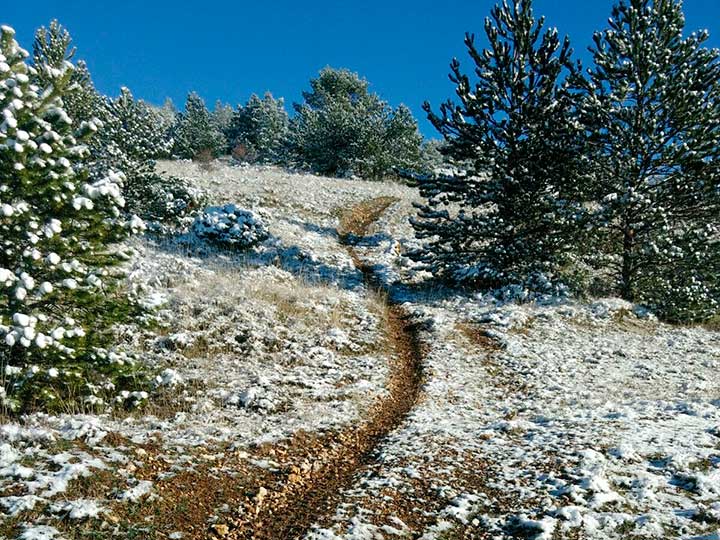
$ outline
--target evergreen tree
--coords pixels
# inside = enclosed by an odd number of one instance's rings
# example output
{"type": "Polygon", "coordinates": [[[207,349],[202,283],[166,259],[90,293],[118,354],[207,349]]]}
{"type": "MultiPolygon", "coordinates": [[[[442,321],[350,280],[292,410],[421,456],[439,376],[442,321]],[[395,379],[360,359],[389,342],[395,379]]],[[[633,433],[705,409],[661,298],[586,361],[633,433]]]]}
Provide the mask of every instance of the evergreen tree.
{"type": "Polygon", "coordinates": [[[199,193],[188,186],[186,182],[178,178],[162,176],[155,172],[155,159],[169,155],[173,141],[166,138],[165,126],[159,113],[144,102],[135,99],[129,89],[122,87],[120,96],[115,99],[105,99],[101,115],[104,125],[90,148],[94,161],[90,171],[97,172],[111,168],[123,170],[126,177],[123,187],[123,196],[127,202],[125,211],[154,222],[176,220],[199,204],[199,193]]]}
{"type": "MultiPolygon", "coordinates": [[[[130,304],[115,292],[116,276],[111,267],[124,259],[114,246],[127,235],[130,228],[142,225],[137,219],[125,224],[120,218],[124,201],[121,194],[122,173],[108,170],[103,178],[89,181],[85,164],[89,151],[82,142],[98,129],[93,121],[75,124],[63,108],[63,101],[73,89],[73,66],[68,61],[58,65],[39,63],[31,67],[26,60],[28,53],[17,45],[12,28],[2,27],[0,40],[0,82],[0,109],[3,119],[0,132],[0,365],[20,367],[23,374],[14,380],[5,379],[5,406],[20,407],[19,399],[53,402],[70,386],[106,382],[101,376],[116,367],[101,346],[106,344],[111,325],[130,313],[130,304]],[[47,380],[53,389],[37,387],[47,380]]],[[[89,386],[74,391],[92,392],[89,386]]]]}
{"type": "MultiPolygon", "coordinates": [[[[64,111],[76,122],[89,121],[98,117],[104,105],[103,98],[95,89],[85,61],[79,60],[72,71],[70,87],[63,100],[64,111]]],[[[76,53],[70,34],[57,20],[52,20],[48,27],[41,27],[36,32],[33,47],[33,64],[37,66],[48,66],[61,71],[67,63],[71,63],[76,53]]],[[[37,70],[35,76],[38,86],[45,87],[52,82],[51,76],[47,74],[45,70],[37,70]]]]}
{"type": "MultiPolygon", "coordinates": [[[[137,215],[152,221],[176,220],[199,203],[199,192],[190,188],[184,180],[160,176],[156,172],[154,159],[169,156],[172,145],[168,117],[171,113],[174,119],[172,104],[163,111],[134,98],[129,89],[123,87],[118,98],[113,99],[100,95],[95,89],[85,64],[79,61],[71,76],[71,83],[63,98],[64,108],[75,123],[92,120],[99,129],[97,134],[87,143],[90,151],[90,158],[87,163],[91,178],[98,180],[104,177],[108,169],[123,170],[125,177],[122,187],[122,195],[126,202],[124,210],[127,215],[137,215]]],[[[66,64],[70,64],[75,52],[70,35],[57,21],[52,21],[48,29],[40,28],[36,33],[34,45],[34,64],[63,70],[66,64]]],[[[44,79],[44,70],[37,70],[36,78],[39,85],[52,83],[44,79]]]]}
{"type": "Polygon", "coordinates": [[[530,0],[517,0],[495,6],[485,24],[489,48],[478,52],[473,35],[466,35],[465,44],[474,63],[477,80],[473,86],[455,58],[451,65],[451,79],[455,84],[459,103],[445,102],[438,116],[425,104],[430,120],[446,139],[444,151],[454,161],[467,163],[469,169],[463,174],[433,176],[419,180],[420,193],[428,202],[419,206],[419,217],[412,220],[417,237],[425,241],[424,246],[410,255],[436,275],[453,281],[472,282],[492,287],[519,282],[542,288],[556,280],[573,249],[580,210],[580,191],[581,139],[573,121],[571,100],[561,86],[563,73],[573,72],[569,40],[560,41],[556,29],[544,29],[544,19],[534,19],[530,0]]]}
{"type": "Polygon", "coordinates": [[[232,150],[231,142],[228,136],[235,112],[233,108],[228,104],[224,104],[219,100],[217,100],[214,109],[210,115],[212,127],[216,130],[224,135],[226,143],[222,153],[227,155],[232,150]]]}
{"type": "Polygon", "coordinates": [[[276,100],[268,91],[261,100],[256,94],[252,94],[245,106],[237,109],[234,114],[228,133],[228,139],[233,147],[234,155],[243,160],[271,163],[279,163],[284,162],[288,136],[289,120],[282,98],[276,100]]]}
{"type": "Polygon", "coordinates": [[[646,303],[670,319],[703,319],[717,312],[720,298],[720,253],[718,249],[720,204],[719,162],[720,148],[720,65],[717,51],[702,47],[708,36],[705,31],[683,37],[684,19],[680,2],[673,0],[628,0],[614,6],[607,30],[595,34],[592,51],[595,65],[587,79],[577,79],[597,179],[595,194],[597,199],[596,224],[601,233],[599,245],[602,256],[593,261],[600,266],[610,266],[615,288],[628,300],[646,303]]]}
{"type": "Polygon", "coordinates": [[[168,156],[171,150],[171,141],[166,140],[163,121],[159,113],[141,100],[136,100],[128,88],[123,87],[118,98],[106,101],[107,105],[104,115],[106,122],[102,138],[117,145],[127,157],[141,161],[150,160],[168,156]]]}
{"type": "MultiPolygon", "coordinates": [[[[68,31],[56,20],[52,20],[48,27],[41,27],[36,31],[33,46],[33,63],[36,65],[42,65],[60,69],[67,63],[72,63],[72,60],[76,53],[76,49],[72,44],[72,39],[68,31]]],[[[39,72],[36,75],[41,85],[46,86],[53,80],[52,74],[39,72]]]]}
{"type": "Polygon", "coordinates": [[[381,114],[372,116],[363,122],[363,117],[358,117],[359,123],[358,130],[359,138],[357,147],[363,150],[353,160],[352,168],[367,178],[382,178],[388,176],[393,176],[400,171],[417,169],[421,163],[421,151],[422,137],[419,133],[417,123],[408,107],[401,105],[393,110],[387,109],[381,114]]]}
{"type": "Polygon", "coordinates": [[[174,154],[182,158],[194,159],[206,154],[212,157],[217,157],[222,154],[227,145],[224,135],[213,124],[211,116],[202,99],[197,93],[193,92],[188,95],[184,111],[179,114],[174,135],[174,154]]]}
{"type": "Polygon", "coordinates": [[[420,168],[422,172],[429,173],[431,174],[443,167],[448,166],[447,159],[443,152],[445,145],[444,140],[438,139],[425,140],[421,146],[421,164],[420,168]]]}
{"type": "Polygon", "coordinates": [[[165,102],[159,107],[150,105],[154,110],[156,112],[159,125],[159,129],[164,133],[163,138],[172,149],[174,143],[172,136],[175,129],[175,124],[178,116],[178,112],[173,102],[170,98],[166,98],[165,102]]]}
{"type": "Polygon", "coordinates": [[[417,125],[408,108],[402,106],[394,110],[376,95],[369,92],[368,83],[356,74],[344,69],[325,68],[320,73],[319,77],[311,81],[311,91],[303,93],[304,103],[295,105],[296,115],[291,124],[291,144],[298,160],[302,163],[323,174],[338,175],[356,174],[375,179],[395,174],[394,169],[413,168],[419,161],[419,149],[422,139],[417,129],[417,125]]]}

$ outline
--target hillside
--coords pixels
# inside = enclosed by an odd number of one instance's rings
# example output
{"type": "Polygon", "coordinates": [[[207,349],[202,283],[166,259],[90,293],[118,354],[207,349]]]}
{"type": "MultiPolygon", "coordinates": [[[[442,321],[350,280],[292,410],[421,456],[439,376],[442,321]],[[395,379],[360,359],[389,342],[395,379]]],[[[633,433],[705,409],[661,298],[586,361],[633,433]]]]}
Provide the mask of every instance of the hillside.
{"type": "Polygon", "coordinates": [[[183,178],[210,193],[210,206],[233,204],[253,212],[266,225],[270,237],[247,253],[220,248],[189,232],[160,235],[150,232],[127,241],[135,254],[128,264],[130,288],[158,313],[153,325],[121,327],[116,339],[157,372],[156,396],[137,409],[97,415],[69,406],[65,414],[36,413],[3,421],[0,431],[0,538],[44,539],[171,538],[453,539],[458,538],[655,538],[720,539],[720,336],[716,329],[666,325],[628,302],[611,298],[583,302],[528,295],[518,288],[504,291],[504,299],[436,286],[404,256],[416,241],[408,221],[418,192],[398,183],[324,178],[277,168],[169,161],[158,163],[158,170],[183,178]]]}

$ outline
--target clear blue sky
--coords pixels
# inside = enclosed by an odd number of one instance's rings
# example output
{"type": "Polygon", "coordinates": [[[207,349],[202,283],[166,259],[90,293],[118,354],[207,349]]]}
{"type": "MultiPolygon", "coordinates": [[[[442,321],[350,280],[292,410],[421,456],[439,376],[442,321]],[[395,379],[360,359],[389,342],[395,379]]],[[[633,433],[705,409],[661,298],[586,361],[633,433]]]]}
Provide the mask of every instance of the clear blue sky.
{"type": "MultiPolygon", "coordinates": [[[[383,0],[349,1],[243,0],[207,0],[200,2],[133,0],[114,2],[83,0],[34,0],[30,2],[8,0],[0,11],[0,22],[14,27],[24,48],[31,48],[34,29],[56,18],[69,29],[78,48],[78,57],[86,60],[99,90],[115,96],[122,85],[128,86],[136,96],[158,104],[168,97],[181,107],[189,90],[197,90],[211,108],[218,98],[233,105],[245,101],[252,92],[261,93],[269,89],[275,96],[284,96],[289,110],[292,102],[299,100],[310,79],[324,66],[347,67],[366,77],[376,91],[392,104],[406,103],[418,118],[424,135],[436,136],[420,108],[426,99],[434,105],[453,95],[454,88],[447,78],[449,60],[455,55],[469,68],[462,41],[464,32],[471,31],[483,38],[483,21],[494,3],[490,0],[383,0]]],[[[611,0],[535,0],[535,14],[545,14],[548,22],[572,38],[574,50],[584,57],[594,29],[604,27],[612,4],[611,0]]],[[[711,46],[720,46],[720,0],[684,0],[688,31],[706,27],[711,31],[711,46]]]]}

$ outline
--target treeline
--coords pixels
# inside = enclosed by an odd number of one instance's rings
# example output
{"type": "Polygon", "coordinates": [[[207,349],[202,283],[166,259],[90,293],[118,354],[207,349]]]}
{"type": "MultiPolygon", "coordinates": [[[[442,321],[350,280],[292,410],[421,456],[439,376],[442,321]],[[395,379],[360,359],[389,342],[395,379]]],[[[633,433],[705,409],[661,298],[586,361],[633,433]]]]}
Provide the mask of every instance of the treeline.
{"type": "Polygon", "coordinates": [[[496,6],[484,25],[489,46],[479,51],[473,35],[466,35],[465,44],[473,62],[474,81],[463,72],[457,59],[450,66],[458,100],[442,104],[438,114],[425,104],[430,119],[446,140],[443,151],[451,158],[468,164],[464,174],[421,178],[418,186],[426,201],[412,223],[424,246],[410,254],[436,277],[489,289],[519,285],[527,293],[617,294],[673,321],[699,321],[718,316],[720,295],[720,58],[718,50],[705,47],[707,31],[683,35],[685,23],[681,3],[675,0],[626,0],[613,7],[608,28],[593,34],[592,63],[586,70],[575,60],[568,40],[533,16],[530,0],[518,0],[496,6]]]}
{"type": "MultiPolygon", "coordinates": [[[[369,89],[369,83],[357,74],[345,69],[324,68],[310,83],[310,90],[303,92],[303,102],[293,104],[294,116],[289,116],[282,98],[275,99],[268,91],[262,98],[255,94],[236,108],[218,101],[211,112],[197,92],[190,92],[182,110],[177,110],[169,99],[160,108],[135,99],[129,89],[123,87],[118,98],[103,96],[95,88],[85,62],[73,59],[76,53],[69,32],[55,21],[38,31],[34,46],[34,63],[43,62],[56,68],[65,62],[74,62],[73,93],[64,100],[66,109],[73,120],[84,121],[94,118],[102,120],[104,127],[96,141],[94,150],[104,149],[105,161],[113,160],[121,169],[135,171],[139,165],[143,175],[149,174],[152,159],[175,158],[208,161],[227,154],[242,162],[280,165],[309,170],[326,175],[380,179],[397,176],[401,170],[428,170],[437,164],[438,155],[424,145],[415,118],[404,104],[394,109],[369,89]],[[136,163],[126,163],[130,156],[136,163]]],[[[177,179],[162,182],[156,175],[131,184],[142,185],[144,190],[162,183],[155,191],[166,189],[177,190],[177,179]]],[[[157,214],[158,193],[147,191],[127,200],[155,201],[152,210],[157,214]]],[[[192,196],[178,192],[177,206],[192,204],[192,196]]],[[[151,217],[145,208],[137,208],[151,217]]]]}
{"type": "Polygon", "coordinates": [[[428,168],[432,164],[431,157],[423,151],[422,139],[416,121],[408,108],[402,105],[394,109],[376,94],[370,92],[368,82],[349,70],[328,68],[322,70],[317,78],[310,80],[311,90],[303,92],[303,102],[294,104],[294,116],[290,118],[281,99],[276,99],[268,92],[261,98],[254,93],[245,104],[235,108],[218,102],[213,111],[209,111],[197,93],[189,94],[184,110],[174,115],[176,122],[167,136],[174,140],[173,155],[182,158],[208,160],[228,153],[239,161],[276,164],[311,170],[320,174],[336,176],[359,176],[370,180],[397,176],[397,171],[428,168]]]}

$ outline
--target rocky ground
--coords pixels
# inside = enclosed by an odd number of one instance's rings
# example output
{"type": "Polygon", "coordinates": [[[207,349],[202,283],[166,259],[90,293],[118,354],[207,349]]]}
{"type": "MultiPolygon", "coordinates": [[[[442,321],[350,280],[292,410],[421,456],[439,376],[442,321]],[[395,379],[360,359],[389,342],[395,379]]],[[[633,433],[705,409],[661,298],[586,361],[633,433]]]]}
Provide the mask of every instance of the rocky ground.
{"type": "Polygon", "coordinates": [[[268,168],[164,162],[158,168],[188,178],[210,194],[211,205],[230,203],[252,211],[266,225],[271,237],[248,253],[216,247],[191,232],[147,235],[131,242],[137,254],[129,269],[132,288],[157,312],[160,323],[153,329],[121,328],[118,341],[158,371],[157,390],[145,405],[132,412],[92,415],[70,409],[63,415],[38,414],[5,420],[0,428],[0,538],[32,540],[68,538],[312,538],[316,539],[453,538],[655,538],[720,539],[720,333],[709,329],[667,326],[634,306],[612,298],[579,303],[555,298],[537,298],[520,303],[524,291],[507,290],[503,297],[464,293],[435,286],[403,256],[415,242],[407,221],[416,192],[399,184],[325,178],[268,168]]]}

